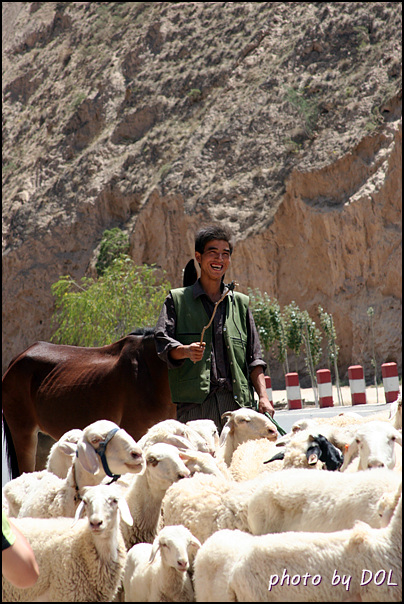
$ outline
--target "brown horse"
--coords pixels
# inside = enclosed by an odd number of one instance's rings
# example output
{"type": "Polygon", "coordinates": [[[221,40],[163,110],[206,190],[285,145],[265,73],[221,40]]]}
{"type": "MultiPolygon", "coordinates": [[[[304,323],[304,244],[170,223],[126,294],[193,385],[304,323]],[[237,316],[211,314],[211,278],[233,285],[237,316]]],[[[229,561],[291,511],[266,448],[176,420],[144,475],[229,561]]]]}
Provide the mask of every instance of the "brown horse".
{"type": "Polygon", "coordinates": [[[3,418],[10,470],[13,478],[21,473],[34,470],[38,431],[44,432],[57,440],[67,431],[74,428],[82,428],[100,419],[108,419],[118,424],[137,440],[154,424],[165,419],[176,417],[176,407],[172,402],[169,388],[167,365],[157,357],[153,333],[149,332],[142,335],[129,335],[112,344],[101,347],[80,347],[37,342],[28,348],[12,361],[2,380],[3,418]]]}

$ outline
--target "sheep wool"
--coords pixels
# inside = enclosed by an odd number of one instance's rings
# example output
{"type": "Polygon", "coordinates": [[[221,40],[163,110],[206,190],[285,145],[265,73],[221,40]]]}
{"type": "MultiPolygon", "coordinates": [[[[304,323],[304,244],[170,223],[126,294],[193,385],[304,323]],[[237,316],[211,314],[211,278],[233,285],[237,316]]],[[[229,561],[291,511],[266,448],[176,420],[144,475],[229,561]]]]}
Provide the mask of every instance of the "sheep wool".
{"type": "Polygon", "coordinates": [[[272,534],[252,536],[237,530],[226,530],[215,533],[203,545],[196,556],[194,578],[196,600],[200,602],[230,601],[247,602],[341,602],[345,601],[402,602],[402,507],[401,496],[390,524],[385,528],[373,529],[360,521],[351,529],[329,533],[305,533],[287,532],[281,536],[272,534]]]}
{"type": "Polygon", "coordinates": [[[33,549],[40,571],[39,578],[34,586],[26,589],[16,588],[3,577],[2,586],[3,601],[22,602],[40,601],[63,602],[108,602],[117,594],[126,560],[126,551],[123,539],[119,529],[118,512],[124,510],[123,515],[127,523],[131,521],[129,512],[124,501],[119,501],[119,491],[111,486],[100,485],[87,488],[83,496],[87,506],[87,519],[80,520],[72,527],[72,518],[49,518],[45,519],[19,518],[13,520],[18,528],[28,539],[33,549]],[[102,529],[93,529],[90,524],[90,519],[96,524],[101,521],[102,529]]]}
{"type": "Polygon", "coordinates": [[[380,498],[386,493],[395,494],[401,483],[401,477],[395,472],[385,469],[376,469],[358,473],[327,472],[323,471],[315,472],[305,469],[286,469],[264,477],[250,498],[247,509],[248,525],[251,533],[258,535],[288,531],[315,531],[328,532],[352,528],[356,520],[361,520],[376,528],[380,527],[380,518],[378,507],[380,498]]]}

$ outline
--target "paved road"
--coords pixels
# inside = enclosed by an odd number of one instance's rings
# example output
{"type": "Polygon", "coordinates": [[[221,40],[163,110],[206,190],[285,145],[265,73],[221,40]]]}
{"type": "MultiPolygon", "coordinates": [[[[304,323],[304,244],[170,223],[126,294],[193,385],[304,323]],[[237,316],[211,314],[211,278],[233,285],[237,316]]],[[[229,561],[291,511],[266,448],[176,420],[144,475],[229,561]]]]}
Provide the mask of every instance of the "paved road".
{"type": "Polygon", "coordinates": [[[275,415],[274,417],[279,425],[288,433],[291,429],[293,423],[303,418],[308,419],[316,417],[331,417],[337,415],[343,410],[344,413],[349,412],[354,412],[364,416],[385,411],[390,409],[391,403],[386,404],[367,404],[351,406],[337,406],[320,409],[315,407],[305,408],[297,410],[281,410],[275,411],[275,415]]]}

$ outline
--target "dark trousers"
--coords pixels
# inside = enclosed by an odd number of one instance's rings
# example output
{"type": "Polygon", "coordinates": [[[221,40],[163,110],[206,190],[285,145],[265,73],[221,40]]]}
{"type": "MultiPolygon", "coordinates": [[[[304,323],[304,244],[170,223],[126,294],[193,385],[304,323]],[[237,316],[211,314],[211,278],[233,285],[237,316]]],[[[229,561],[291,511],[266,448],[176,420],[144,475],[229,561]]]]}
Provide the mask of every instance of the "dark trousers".
{"type": "Polygon", "coordinates": [[[222,421],[221,416],[225,411],[233,411],[241,407],[235,402],[232,392],[223,389],[212,393],[206,398],[204,402],[200,404],[188,403],[177,403],[177,420],[183,423],[194,420],[201,419],[212,419],[217,426],[219,435],[226,420],[222,421]]]}

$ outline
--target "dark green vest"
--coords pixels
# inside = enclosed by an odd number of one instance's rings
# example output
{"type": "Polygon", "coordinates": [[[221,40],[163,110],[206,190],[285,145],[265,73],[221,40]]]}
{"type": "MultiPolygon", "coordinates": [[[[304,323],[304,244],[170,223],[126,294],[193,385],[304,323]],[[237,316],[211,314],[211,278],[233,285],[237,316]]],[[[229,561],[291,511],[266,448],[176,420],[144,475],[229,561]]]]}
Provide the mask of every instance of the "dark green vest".
{"type": "MultiPolygon", "coordinates": [[[[247,311],[249,303],[248,296],[237,292],[231,292],[220,304],[226,304],[226,313],[224,329],[224,338],[232,376],[234,400],[241,406],[251,406],[253,402],[253,391],[248,375],[248,370],[246,358],[247,346],[247,311]]],[[[211,353],[213,324],[205,331],[204,338],[206,349],[202,360],[194,364],[190,359],[186,359],[180,367],[169,370],[169,381],[173,403],[202,403],[210,393],[211,353]]],[[[176,339],[185,345],[200,341],[202,329],[210,322],[200,297],[195,299],[193,295],[193,286],[171,290],[177,317],[176,330],[176,339]]]]}

